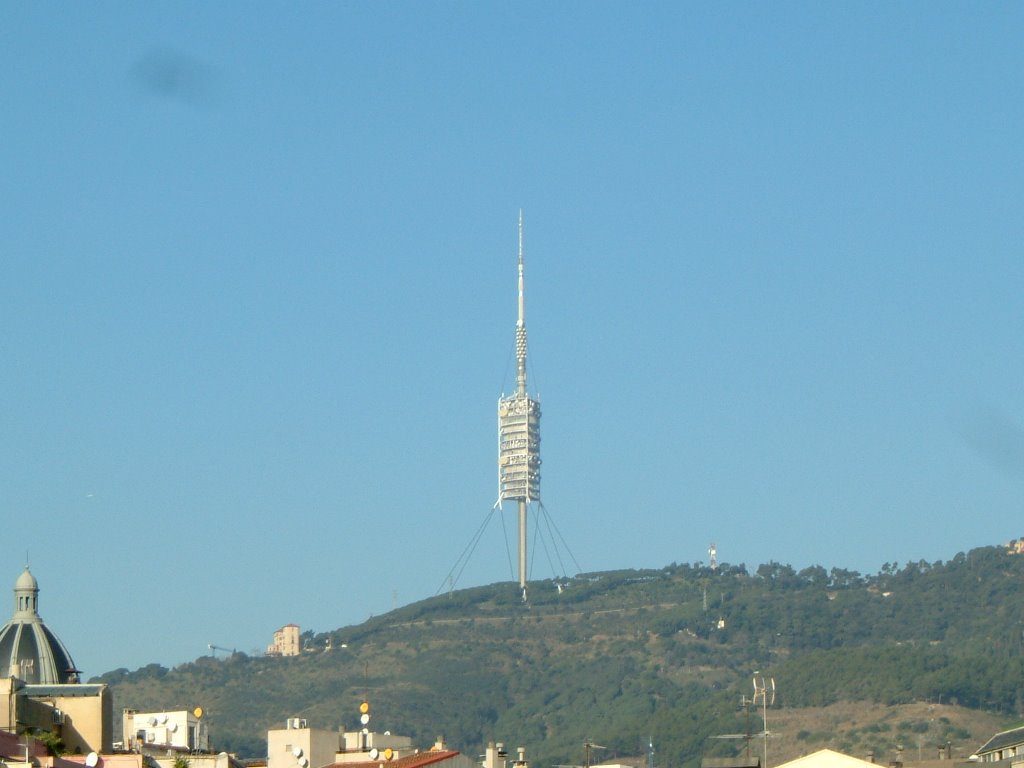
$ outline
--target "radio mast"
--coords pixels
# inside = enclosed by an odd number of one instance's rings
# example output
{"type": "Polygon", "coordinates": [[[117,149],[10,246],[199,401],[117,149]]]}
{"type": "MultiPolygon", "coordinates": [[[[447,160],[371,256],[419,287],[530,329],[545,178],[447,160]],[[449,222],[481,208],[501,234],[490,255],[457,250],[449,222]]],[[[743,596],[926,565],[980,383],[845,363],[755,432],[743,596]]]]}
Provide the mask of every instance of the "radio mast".
{"type": "Polygon", "coordinates": [[[508,397],[501,396],[498,403],[499,449],[499,491],[497,505],[499,509],[504,500],[516,500],[518,511],[518,564],[519,586],[525,602],[528,563],[527,558],[527,506],[532,501],[539,501],[540,463],[539,447],[540,443],[539,423],[541,414],[539,401],[530,397],[527,392],[527,336],[525,324],[523,226],[522,211],[520,209],[518,227],[518,315],[515,334],[517,370],[517,384],[515,393],[508,397]]]}

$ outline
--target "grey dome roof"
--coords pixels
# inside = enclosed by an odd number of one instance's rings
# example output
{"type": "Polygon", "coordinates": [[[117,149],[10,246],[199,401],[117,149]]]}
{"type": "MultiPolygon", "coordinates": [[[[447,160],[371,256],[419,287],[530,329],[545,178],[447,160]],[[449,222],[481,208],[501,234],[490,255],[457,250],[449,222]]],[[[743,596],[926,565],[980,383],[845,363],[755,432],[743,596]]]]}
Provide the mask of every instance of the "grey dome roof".
{"type": "Polygon", "coordinates": [[[28,683],[39,684],[60,684],[78,682],[78,671],[65,646],[44,623],[38,613],[38,583],[27,567],[15,583],[15,609],[13,617],[0,631],[0,677],[16,677],[28,683]]]}

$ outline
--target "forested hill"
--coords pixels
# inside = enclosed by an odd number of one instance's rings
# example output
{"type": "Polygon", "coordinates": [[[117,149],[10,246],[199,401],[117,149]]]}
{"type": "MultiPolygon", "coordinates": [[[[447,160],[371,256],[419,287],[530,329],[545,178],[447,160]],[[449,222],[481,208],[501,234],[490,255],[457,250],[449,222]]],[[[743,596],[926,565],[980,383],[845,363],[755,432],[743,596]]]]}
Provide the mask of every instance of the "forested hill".
{"type": "MultiPolygon", "coordinates": [[[[265,732],[295,715],[315,726],[356,728],[357,703],[368,691],[376,729],[411,735],[423,745],[442,733],[453,747],[475,756],[491,738],[528,746],[535,766],[580,762],[580,744],[590,738],[609,748],[600,758],[639,754],[639,744],[653,737],[662,768],[697,765],[701,754],[729,754],[738,743],[711,739],[712,735],[745,730],[740,694],[749,695],[753,670],[776,678],[779,714],[846,701],[888,705],[922,702],[988,712],[1009,723],[1024,707],[1024,555],[1008,554],[1004,546],[959,553],[950,562],[887,564],[874,576],[814,566],[800,571],[773,561],[750,572],[743,566],[671,565],[661,569],[581,574],[559,591],[551,581],[532,584],[530,604],[522,604],[515,586],[505,583],[464,590],[416,603],[355,626],[303,637],[309,650],[297,658],[250,657],[238,652],[228,659],[201,658],[171,670],[156,665],[112,671],[93,680],[111,684],[116,706],[146,711],[204,706],[217,747],[249,756],[265,756],[265,732]]],[[[858,734],[842,736],[852,748],[884,750],[901,738],[922,747],[953,741],[967,754],[990,733],[973,733],[952,715],[886,724],[884,707],[873,706],[876,720],[858,734]]],[[[790,738],[807,740],[840,738],[797,726],[790,738]]]]}

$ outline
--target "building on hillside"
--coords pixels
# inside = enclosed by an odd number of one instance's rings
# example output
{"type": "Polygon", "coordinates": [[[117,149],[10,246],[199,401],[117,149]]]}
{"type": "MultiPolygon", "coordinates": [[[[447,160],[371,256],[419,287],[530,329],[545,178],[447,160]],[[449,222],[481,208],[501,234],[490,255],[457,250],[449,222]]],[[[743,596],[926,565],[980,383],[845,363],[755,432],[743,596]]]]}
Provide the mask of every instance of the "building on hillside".
{"type": "Polygon", "coordinates": [[[177,751],[198,752],[209,752],[209,737],[207,723],[201,718],[202,710],[197,707],[194,711],[140,712],[130,709],[123,710],[122,719],[123,748],[131,752],[158,751],[165,753],[169,749],[177,751]]]}
{"type": "Polygon", "coordinates": [[[299,625],[293,624],[286,624],[285,626],[275,631],[273,641],[267,648],[266,655],[288,656],[296,656],[300,655],[300,629],[299,625]]]}
{"type": "Polygon", "coordinates": [[[79,674],[69,652],[38,614],[38,583],[27,566],[14,585],[15,606],[12,618],[0,631],[0,730],[20,734],[29,729],[52,732],[61,739],[68,753],[111,752],[113,738],[113,717],[112,700],[107,686],[102,684],[79,684],[79,674]]]}
{"type": "Polygon", "coordinates": [[[976,757],[977,761],[989,763],[1002,762],[1013,764],[1024,762],[1024,725],[997,733],[993,736],[978,749],[972,759],[976,757]]]}

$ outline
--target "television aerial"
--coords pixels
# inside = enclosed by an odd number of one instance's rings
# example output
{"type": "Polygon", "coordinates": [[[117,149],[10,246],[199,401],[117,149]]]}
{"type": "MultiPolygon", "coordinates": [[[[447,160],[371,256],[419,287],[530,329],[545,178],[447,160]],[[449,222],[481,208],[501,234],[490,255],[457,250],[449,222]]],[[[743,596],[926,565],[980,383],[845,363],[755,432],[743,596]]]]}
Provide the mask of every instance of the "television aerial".
{"type": "Polygon", "coordinates": [[[744,710],[745,718],[745,733],[740,733],[720,734],[711,737],[717,739],[743,739],[745,756],[749,761],[750,755],[750,741],[755,735],[759,736],[762,734],[752,734],[750,726],[750,706],[752,699],[742,694],[740,703],[744,710]]]}
{"type": "Polygon", "coordinates": [[[774,678],[766,678],[760,675],[760,671],[755,671],[753,677],[753,684],[754,694],[751,701],[756,706],[759,700],[762,706],[763,724],[764,762],[761,768],[768,768],[768,739],[770,735],[767,725],[767,708],[775,704],[776,687],[774,678]]]}
{"type": "Polygon", "coordinates": [[[586,740],[583,745],[584,751],[584,762],[582,765],[576,764],[556,764],[551,768],[591,768],[591,754],[592,750],[597,749],[604,750],[609,748],[594,743],[589,740],[586,740]]]}
{"type": "Polygon", "coordinates": [[[590,768],[591,764],[591,754],[593,749],[605,750],[609,748],[594,743],[589,740],[585,740],[584,745],[584,768],[590,768]]]}

